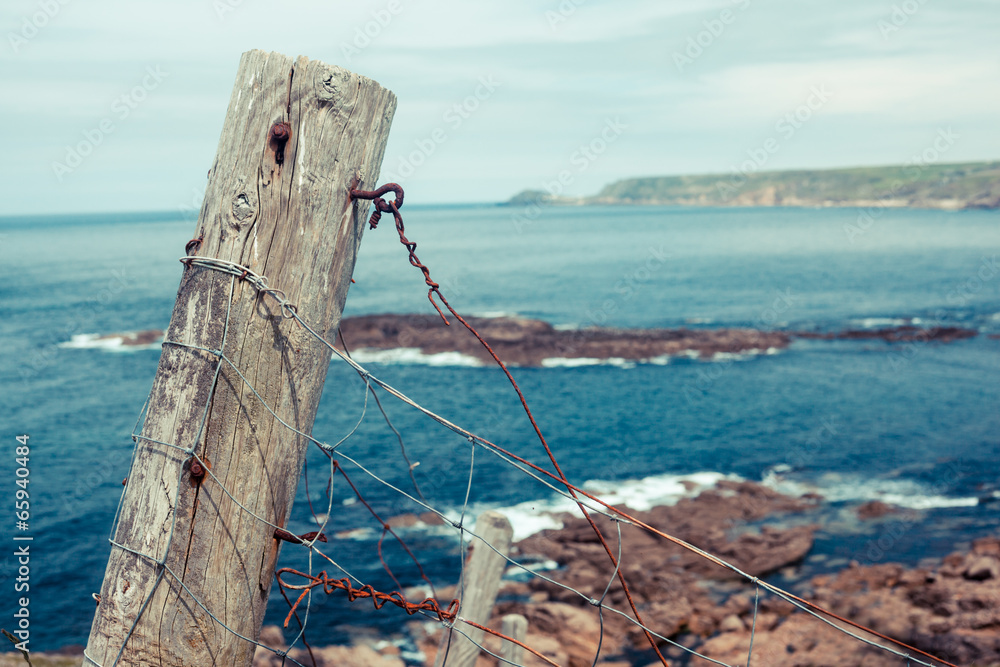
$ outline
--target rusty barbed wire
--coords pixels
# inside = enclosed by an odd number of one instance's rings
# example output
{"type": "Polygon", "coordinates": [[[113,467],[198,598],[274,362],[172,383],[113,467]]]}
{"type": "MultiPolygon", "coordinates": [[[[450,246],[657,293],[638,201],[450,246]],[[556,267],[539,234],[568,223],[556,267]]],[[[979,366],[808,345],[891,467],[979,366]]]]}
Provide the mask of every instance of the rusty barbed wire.
{"type": "MultiPolygon", "coordinates": [[[[369,199],[375,203],[375,209],[369,221],[370,228],[376,228],[382,211],[392,211],[401,244],[407,248],[410,264],[421,270],[429,288],[428,298],[446,325],[450,324],[433,297],[435,293],[448,311],[479,341],[503,372],[519,398],[523,409],[556,472],[561,483],[565,486],[597,537],[616,570],[617,577],[636,620],[645,625],[620,567],[619,560],[615,558],[610,545],[600,529],[575,492],[575,487],[569,482],[541,430],[518,384],[506,365],[479,332],[454,309],[440,291],[440,285],[431,279],[429,268],[421,262],[415,253],[417,243],[407,240],[403,221],[398,209],[403,203],[403,188],[395,183],[388,183],[373,191],[350,190],[351,199],[369,199]],[[391,190],[396,196],[393,201],[387,202],[381,197],[391,190]]],[[[664,667],[669,667],[669,663],[661,652],[652,634],[644,627],[643,632],[650,646],[664,667]]]]}
{"type": "Polygon", "coordinates": [[[404,223],[398,209],[403,205],[403,188],[395,183],[388,183],[373,191],[366,191],[354,189],[350,189],[350,198],[374,201],[375,208],[369,220],[370,229],[376,229],[383,212],[392,212],[401,244],[407,249],[410,264],[420,270],[424,276],[425,282],[428,287],[428,298],[446,325],[450,324],[441,309],[433,298],[435,294],[453,315],[459,316],[449,305],[440,291],[440,285],[431,279],[429,268],[419,260],[415,252],[417,244],[406,238],[404,223]],[[391,191],[396,195],[393,201],[387,202],[381,196],[391,191]]]}
{"type": "Polygon", "coordinates": [[[455,622],[460,601],[454,598],[446,609],[441,609],[439,602],[432,598],[426,598],[420,603],[409,602],[401,592],[397,591],[386,593],[378,591],[368,584],[355,589],[351,584],[350,579],[346,577],[338,579],[330,578],[325,570],[316,575],[311,575],[288,567],[277,570],[275,574],[279,586],[291,590],[301,590],[302,592],[293,604],[284,622],[286,628],[299,604],[312,589],[320,586],[326,594],[331,594],[336,590],[341,590],[347,593],[349,601],[360,599],[372,599],[375,609],[379,610],[388,602],[403,609],[409,615],[426,612],[443,622],[455,622]],[[281,575],[292,575],[308,580],[306,584],[291,584],[284,581],[281,575]]]}

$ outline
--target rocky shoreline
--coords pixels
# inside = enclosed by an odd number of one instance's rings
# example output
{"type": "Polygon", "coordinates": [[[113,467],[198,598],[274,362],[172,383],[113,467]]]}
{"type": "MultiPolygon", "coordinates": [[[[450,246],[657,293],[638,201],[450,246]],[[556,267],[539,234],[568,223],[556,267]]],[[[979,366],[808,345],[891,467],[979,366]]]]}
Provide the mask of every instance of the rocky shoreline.
{"type": "MultiPolygon", "coordinates": [[[[897,656],[869,646],[797,610],[791,604],[762,590],[755,614],[755,589],[751,583],[687,550],[628,525],[622,525],[622,571],[629,582],[634,600],[648,626],[677,643],[727,665],[745,664],[752,633],[754,663],[774,667],[896,667],[904,663],[897,656]]],[[[957,665],[1000,666],[1000,538],[984,538],[932,565],[909,568],[890,563],[863,566],[855,562],[836,572],[813,577],[795,592],[833,612],[957,665]]],[[[632,513],[644,522],[721,557],[753,576],[772,577],[795,567],[810,553],[817,526],[808,519],[823,502],[818,496],[790,497],[753,482],[722,481],[714,488],[675,504],[632,513]]],[[[526,643],[564,667],[590,667],[601,635],[599,615],[587,598],[600,598],[613,575],[609,560],[584,519],[564,515],[562,529],[543,531],[513,545],[512,556],[523,562],[554,561],[559,566],[545,575],[579,591],[580,595],[536,577],[527,581],[505,580],[489,626],[499,628],[502,616],[517,612],[529,620],[526,643]]],[[[600,666],[659,665],[639,628],[620,616],[605,612],[600,666]]],[[[312,652],[318,666],[405,667],[400,645],[375,636],[348,646],[313,647],[312,652]]],[[[400,622],[423,655],[423,665],[433,665],[442,628],[433,622],[400,618],[400,622]]],[[[69,647],[58,654],[31,654],[35,667],[80,665],[83,647],[69,647]]],[[[874,501],[853,508],[859,519],[871,521],[906,511],[874,501]]],[[[678,647],[663,642],[661,649],[673,665],[709,665],[678,647]]],[[[274,648],[287,649],[285,632],[272,626],[263,628],[260,641],[274,648]]],[[[253,667],[275,667],[282,662],[273,652],[258,648],[253,667]]],[[[615,581],[604,600],[619,609],[628,607],[623,590],[615,581]]],[[[0,655],[0,667],[24,664],[19,653],[0,655]]],[[[600,516],[600,526],[617,549],[617,530],[600,516]]],[[[295,648],[289,654],[303,664],[313,665],[307,649],[295,648]]],[[[487,636],[486,648],[497,653],[500,640],[487,636]]],[[[542,661],[528,654],[525,665],[542,667],[542,661]]],[[[437,591],[442,600],[453,595],[453,587],[437,591]]],[[[479,658],[478,667],[496,664],[496,659],[479,658]]],[[[314,644],[323,639],[313,633],[314,644]]]]}

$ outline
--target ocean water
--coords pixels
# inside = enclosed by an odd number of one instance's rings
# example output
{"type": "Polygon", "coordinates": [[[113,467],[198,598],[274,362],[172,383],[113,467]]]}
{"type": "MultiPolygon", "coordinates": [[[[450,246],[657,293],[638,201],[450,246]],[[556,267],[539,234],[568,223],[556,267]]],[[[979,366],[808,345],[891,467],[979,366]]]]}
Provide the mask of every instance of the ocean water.
{"type": "MultiPolygon", "coordinates": [[[[918,563],[998,530],[1000,447],[1000,267],[1000,217],[996,212],[878,211],[871,220],[855,209],[759,209],[422,207],[409,205],[403,210],[408,236],[455,308],[467,314],[516,313],[565,327],[758,327],[767,329],[833,331],[904,324],[960,326],[978,330],[977,337],[948,344],[863,341],[798,341],[785,351],[710,360],[672,359],[664,364],[562,366],[513,370],[568,477],[636,509],[672,502],[726,478],[761,481],[791,493],[817,492],[825,497],[814,552],[798,571],[780,575],[793,587],[815,572],[854,561],[918,563]],[[877,498],[913,509],[905,523],[859,522],[851,508],[877,498]]],[[[155,374],[159,347],[129,351],[86,343],[96,334],[166,328],[181,272],[180,257],[196,223],[169,214],[0,219],[0,382],[4,445],[3,470],[13,506],[15,435],[30,434],[32,650],[85,643],[109,550],[107,539],[133,447],[129,435],[155,374]]],[[[541,464],[544,455],[501,372],[451,356],[427,358],[407,353],[367,358],[370,371],[449,419],[541,464]]],[[[301,482],[290,529],[315,530],[308,505],[329,516],[338,563],[382,590],[395,588],[375,556],[379,527],[340,479],[326,497],[326,458],[314,450],[308,458],[309,495],[301,482]]],[[[421,490],[434,505],[456,517],[461,511],[472,464],[467,443],[393,400],[382,401],[401,432],[421,490]]],[[[420,273],[410,265],[390,225],[365,235],[345,313],[432,312],[420,273]]],[[[495,457],[478,451],[472,469],[470,513],[504,507],[520,536],[556,524],[562,500],[495,457]]],[[[368,628],[397,636],[408,617],[397,609],[318,595],[310,610],[309,637],[316,644],[344,641],[368,628]]],[[[370,403],[362,424],[341,450],[402,489],[413,490],[396,438],[370,403]]],[[[333,362],[313,434],[331,443],[349,432],[363,414],[364,386],[344,364],[333,362]]],[[[460,545],[444,531],[419,526],[401,531],[437,585],[457,578],[460,545]]],[[[348,463],[351,477],[383,517],[421,510],[348,463]]],[[[6,619],[14,609],[15,558],[0,555],[0,606],[6,619]]],[[[404,586],[418,583],[417,570],[398,547],[386,542],[386,557],[404,586]]],[[[267,621],[281,623],[287,610],[275,587],[267,621]]],[[[279,564],[305,568],[304,554],[287,544],[279,564]]],[[[13,554],[14,508],[3,523],[4,554],[13,554]]]]}

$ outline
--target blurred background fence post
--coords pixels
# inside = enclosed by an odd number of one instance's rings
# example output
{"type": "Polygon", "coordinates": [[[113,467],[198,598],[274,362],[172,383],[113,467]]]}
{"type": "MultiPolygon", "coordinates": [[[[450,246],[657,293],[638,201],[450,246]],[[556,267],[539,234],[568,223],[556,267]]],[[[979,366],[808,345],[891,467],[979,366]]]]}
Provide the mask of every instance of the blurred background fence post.
{"type": "MultiPolygon", "coordinates": [[[[464,581],[459,583],[458,597],[461,601],[459,617],[486,626],[489,620],[507,563],[506,559],[512,540],[513,530],[509,521],[503,514],[491,510],[481,513],[476,521],[475,532],[481,539],[472,541],[472,551],[465,566],[464,581]]],[[[456,619],[455,627],[467,635],[446,630],[443,634],[435,662],[435,667],[474,667],[485,632],[456,619]]]]}
{"type": "MultiPolygon", "coordinates": [[[[527,620],[522,614],[507,614],[502,619],[501,632],[505,635],[523,643],[525,641],[527,633],[527,620]]],[[[504,641],[501,648],[501,657],[513,664],[519,665],[523,664],[523,659],[524,649],[520,646],[509,641],[504,641]]]]}

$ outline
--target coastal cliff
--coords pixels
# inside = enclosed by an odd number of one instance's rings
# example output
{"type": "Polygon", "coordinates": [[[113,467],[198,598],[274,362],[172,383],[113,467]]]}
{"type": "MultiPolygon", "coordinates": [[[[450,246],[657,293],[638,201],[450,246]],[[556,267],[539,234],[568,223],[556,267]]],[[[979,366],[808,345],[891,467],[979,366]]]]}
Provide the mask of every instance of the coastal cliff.
{"type": "Polygon", "coordinates": [[[1000,161],[950,164],[918,163],[896,166],[819,170],[759,171],[753,163],[737,166],[731,173],[719,174],[630,178],[611,183],[594,196],[574,198],[555,196],[546,190],[525,190],[506,202],[510,206],[611,204],[617,205],[746,206],[866,207],[891,208],[909,207],[951,210],[1000,208],[1000,161]]]}

